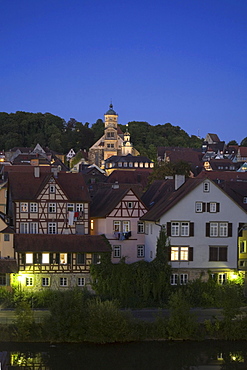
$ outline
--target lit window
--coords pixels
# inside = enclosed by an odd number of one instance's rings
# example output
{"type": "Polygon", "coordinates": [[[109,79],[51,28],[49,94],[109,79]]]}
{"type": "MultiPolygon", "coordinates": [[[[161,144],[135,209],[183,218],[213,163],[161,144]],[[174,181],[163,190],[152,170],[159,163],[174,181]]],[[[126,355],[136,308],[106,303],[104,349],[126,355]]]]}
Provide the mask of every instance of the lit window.
{"type": "Polygon", "coordinates": [[[60,264],[67,264],[67,253],[60,253],[60,264]]]}
{"type": "Polygon", "coordinates": [[[80,286],[85,286],[85,278],[83,277],[79,277],[77,280],[77,285],[80,286]]]}
{"type": "Polygon", "coordinates": [[[137,258],[144,258],[145,256],[145,245],[137,245],[137,258]]]}
{"type": "Polygon", "coordinates": [[[50,278],[48,277],[42,277],[42,286],[50,286],[50,278]]]}
{"type": "Polygon", "coordinates": [[[189,251],[188,247],[180,247],[180,260],[183,261],[188,261],[189,256],[188,253],[188,249],[189,251]]]}
{"type": "Polygon", "coordinates": [[[141,161],[139,164],[140,169],[141,168],[143,167],[143,163],[141,161]]]}
{"type": "Polygon", "coordinates": [[[38,204],[36,203],[30,203],[30,212],[33,213],[37,213],[38,211],[38,204]]]}
{"type": "Polygon", "coordinates": [[[51,213],[56,213],[56,203],[49,203],[48,208],[48,212],[51,213]]]}
{"type": "Polygon", "coordinates": [[[114,221],[113,223],[113,227],[115,232],[120,232],[121,230],[121,221],[114,221]]]}
{"type": "Polygon", "coordinates": [[[20,206],[20,211],[23,212],[28,212],[28,203],[24,202],[26,203],[22,202],[20,206]]]}
{"type": "Polygon", "coordinates": [[[26,286],[33,286],[33,278],[31,277],[26,277],[26,286]]]}
{"type": "Polygon", "coordinates": [[[123,228],[123,232],[129,232],[130,230],[130,221],[123,221],[122,224],[123,228]]]}
{"type": "Polygon", "coordinates": [[[60,286],[67,286],[68,284],[68,279],[65,277],[61,277],[60,280],[60,286]]]}
{"type": "Polygon", "coordinates": [[[91,220],[90,223],[91,230],[95,229],[94,228],[94,220],[91,220]]]}
{"type": "Polygon", "coordinates": [[[32,264],[33,262],[33,253],[26,253],[26,264],[32,264]]]}
{"type": "Polygon", "coordinates": [[[113,258],[121,258],[121,245],[113,245],[113,258]]]}
{"type": "Polygon", "coordinates": [[[149,167],[149,163],[146,162],[145,164],[145,168],[148,168],[149,167]]]}
{"type": "Polygon", "coordinates": [[[179,259],[179,247],[171,247],[171,261],[178,261],[179,259]]]}
{"type": "Polygon", "coordinates": [[[49,253],[42,253],[42,263],[45,264],[49,264],[49,253]]]}
{"type": "Polygon", "coordinates": [[[67,209],[68,211],[72,211],[73,213],[74,209],[74,204],[72,203],[68,203],[67,205],[67,209]]]}

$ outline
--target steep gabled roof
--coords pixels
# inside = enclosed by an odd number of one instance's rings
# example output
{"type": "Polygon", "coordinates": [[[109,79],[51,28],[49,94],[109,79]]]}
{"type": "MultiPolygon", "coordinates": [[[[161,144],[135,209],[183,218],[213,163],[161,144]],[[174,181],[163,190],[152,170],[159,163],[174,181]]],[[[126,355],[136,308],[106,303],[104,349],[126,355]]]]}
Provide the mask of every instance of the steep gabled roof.
{"type": "Polygon", "coordinates": [[[247,212],[247,203],[242,202],[247,196],[247,181],[226,181],[217,185],[227,194],[242,208],[247,212]]]}
{"type": "Polygon", "coordinates": [[[116,185],[108,184],[104,184],[104,187],[100,188],[96,193],[92,201],[90,211],[91,209],[90,216],[96,218],[105,217],[111,213],[112,211],[129,191],[133,191],[137,198],[140,199],[138,195],[138,188],[134,185],[130,186],[129,184],[114,184],[116,185]]]}
{"type": "Polygon", "coordinates": [[[79,253],[89,252],[93,253],[110,252],[111,248],[106,238],[102,235],[82,235],[48,234],[14,234],[14,246],[16,252],[59,252],[81,252],[79,253]]]}
{"type": "Polygon", "coordinates": [[[143,220],[152,221],[158,221],[162,215],[175,205],[183,198],[199,185],[199,184],[203,182],[203,179],[191,178],[189,178],[185,183],[176,190],[172,191],[167,191],[162,197],[162,194],[160,198],[141,219],[143,220]]]}
{"type": "Polygon", "coordinates": [[[91,201],[82,175],[79,173],[70,173],[60,172],[56,177],[51,173],[40,171],[40,177],[35,177],[33,173],[27,172],[11,172],[8,174],[9,178],[9,185],[13,202],[14,201],[21,200],[36,200],[40,192],[52,177],[54,178],[56,183],[61,187],[67,197],[70,201],[87,202],[91,201]]]}
{"type": "Polygon", "coordinates": [[[168,179],[164,180],[156,180],[148,187],[147,191],[143,194],[142,198],[141,198],[144,203],[148,209],[149,209],[166,196],[170,193],[174,191],[175,187],[174,182],[175,184],[174,179],[168,179]]]}

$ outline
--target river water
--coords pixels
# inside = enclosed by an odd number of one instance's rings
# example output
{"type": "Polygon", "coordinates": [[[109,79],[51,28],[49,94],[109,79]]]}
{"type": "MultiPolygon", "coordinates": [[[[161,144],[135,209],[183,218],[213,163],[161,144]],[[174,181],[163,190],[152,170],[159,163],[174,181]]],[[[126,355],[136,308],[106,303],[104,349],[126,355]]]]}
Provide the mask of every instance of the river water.
{"type": "Polygon", "coordinates": [[[228,370],[247,369],[247,342],[221,342],[215,341],[193,342],[174,342],[159,341],[155,342],[137,342],[122,344],[107,344],[103,345],[87,344],[61,344],[55,345],[27,343],[0,343],[0,356],[1,370],[78,370],[82,369],[91,370],[109,370],[113,369],[120,370],[144,370],[148,369],[179,370],[228,370]]]}

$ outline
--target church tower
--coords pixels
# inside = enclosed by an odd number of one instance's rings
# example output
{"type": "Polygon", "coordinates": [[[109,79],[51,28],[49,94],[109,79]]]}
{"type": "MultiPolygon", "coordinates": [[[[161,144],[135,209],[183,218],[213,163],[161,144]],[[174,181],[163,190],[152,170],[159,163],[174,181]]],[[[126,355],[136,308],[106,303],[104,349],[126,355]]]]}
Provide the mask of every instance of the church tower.
{"type": "Polygon", "coordinates": [[[109,109],[104,115],[105,119],[105,130],[104,151],[104,160],[114,155],[118,155],[121,144],[119,143],[118,132],[118,114],[113,110],[113,106],[114,105],[110,104],[109,109]]]}

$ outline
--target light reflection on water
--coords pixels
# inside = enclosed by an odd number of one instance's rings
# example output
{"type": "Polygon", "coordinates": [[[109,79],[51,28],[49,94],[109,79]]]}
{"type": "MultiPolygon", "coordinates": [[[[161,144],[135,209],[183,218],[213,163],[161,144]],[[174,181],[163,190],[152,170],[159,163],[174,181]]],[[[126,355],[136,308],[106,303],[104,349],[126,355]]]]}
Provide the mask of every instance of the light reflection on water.
{"type": "Polygon", "coordinates": [[[86,344],[60,344],[53,346],[46,344],[22,343],[11,344],[3,343],[0,344],[0,356],[1,370],[64,370],[75,370],[79,369],[96,370],[114,369],[121,370],[144,370],[148,369],[181,370],[240,370],[247,369],[247,343],[243,342],[220,342],[216,341],[196,342],[144,342],[120,344],[108,344],[104,345],[86,344]]]}

